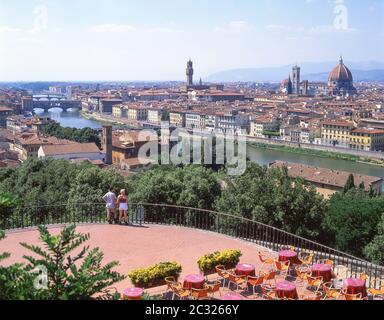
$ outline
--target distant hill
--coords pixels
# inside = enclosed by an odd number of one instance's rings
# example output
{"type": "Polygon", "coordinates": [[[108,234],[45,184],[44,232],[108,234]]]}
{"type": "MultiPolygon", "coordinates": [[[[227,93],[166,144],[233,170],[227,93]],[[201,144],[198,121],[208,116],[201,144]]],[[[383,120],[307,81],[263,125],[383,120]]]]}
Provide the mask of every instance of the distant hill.
{"type": "MultiPolygon", "coordinates": [[[[253,82],[279,82],[287,78],[292,69],[292,65],[285,65],[287,66],[263,68],[249,68],[229,70],[218,72],[207,77],[204,80],[208,82],[253,82]]],[[[384,82],[384,62],[353,62],[349,63],[346,61],[345,63],[351,70],[354,76],[354,80],[357,81],[384,82]]],[[[308,62],[300,64],[302,72],[302,78],[311,81],[327,81],[329,73],[337,64],[337,62],[312,63],[308,62]]]]}

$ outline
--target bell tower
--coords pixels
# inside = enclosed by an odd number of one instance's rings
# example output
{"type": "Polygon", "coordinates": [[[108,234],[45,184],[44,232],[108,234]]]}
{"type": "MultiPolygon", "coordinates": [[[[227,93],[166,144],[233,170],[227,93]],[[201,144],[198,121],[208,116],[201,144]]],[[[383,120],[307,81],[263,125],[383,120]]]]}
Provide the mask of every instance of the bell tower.
{"type": "Polygon", "coordinates": [[[112,163],[112,126],[108,125],[104,125],[102,129],[102,144],[103,150],[105,153],[105,161],[104,159],[105,164],[111,165],[112,163]]]}
{"type": "Polygon", "coordinates": [[[301,78],[300,73],[301,69],[300,67],[296,65],[297,66],[293,67],[293,80],[292,78],[293,86],[293,93],[297,95],[300,95],[300,85],[301,81],[300,76],[301,78]]]}
{"type": "Polygon", "coordinates": [[[187,86],[193,86],[193,76],[194,74],[193,63],[190,58],[190,60],[187,63],[186,75],[187,77],[187,86]]]}

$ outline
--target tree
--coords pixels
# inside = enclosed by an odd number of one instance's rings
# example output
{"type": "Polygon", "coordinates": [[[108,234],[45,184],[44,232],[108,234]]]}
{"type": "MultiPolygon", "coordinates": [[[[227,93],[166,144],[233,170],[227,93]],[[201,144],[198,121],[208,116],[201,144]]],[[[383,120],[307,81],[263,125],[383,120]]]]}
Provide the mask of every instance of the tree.
{"type": "Polygon", "coordinates": [[[0,191],[0,226],[4,225],[11,214],[11,209],[15,207],[18,203],[16,198],[12,195],[8,193],[0,191]]]}
{"type": "Polygon", "coordinates": [[[384,205],[384,197],[377,197],[373,198],[361,189],[352,189],[345,193],[337,193],[333,195],[329,202],[325,215],[323,225],[324,229],[331,232],[333,239],[330,238],[330,245],[335,245],[337,249],[362,257],[364,247],[368,245],[373,239],[377,232],[377,227],[383,211],[384,205]]]}
{"type": "Polygon", "coordinates": [[[355,188],[356,187],[354,181],[354,175],[352,174],[350,174],[344,187],[344,193],[346,193],[350,190],[355,188]]]}
{"type": "Polygon", "coordinates": [[[365,256],[369,259],[374,263],[381,265],[383,265],[384,263],[384,215],[383,213],[381,221],[378,226],[378,233],[370,243],[365,247],[364,252],[365,256]]]}
{"type": "Polygon", "coordinates": [[[286,168],[282,169],[270,169],[249,163],[245,174],[234,179],[228,177],[224,179],[225,188],[214,204],[214,208],[218,211],[231,213],[235,215],[258,221],[295,234],[300,236],[307,237],[318,240],[321,236],[322,230],[320,226],[324,215],[325,203],[324,199],[316,193],[316,190],[301,179],[291,179],[286,168]]]}
{"type": "MultiPolygon", "coordinates": [[[[0,300],[23,300],[34,299],[39,298],[33,285],[33,279],[32,275],[24,270],[23,265],[18,263],[5,267],[0,265],[0,300]]],[[[5,252],[6,253],[0,253],[0,263],[6,259],[10,257],[10,254],[5,252]]],[[[0,231],[0,241],[5,238],[5,233],[2,231],[0,231]]]]}
{"type": "Polygon", "coordinates": [[[48,281],[47,282],[47,289],[42,289],[42,296],[47,299],[54,300],[85,300],[97,298],[100,299],[112,299],[115,295],[110,291],[109,287],[115,283],[124,280],[125,276],[121,275],[113,270],[119,263],[115,261],[102,266],[102,262],[104,255],[98,247],[90,250],[89,246],[85,246],[78,252],[78,248],[84,243],[89,240],[89,234],[76,233],[76,226],[73,224],[64,228],[57,237],[52,235],[44,225],[39,227],[40,238],[43,242],[46,249],[33,245],[21,243],[23,247],[33,252],[34,256],[23,256],[29,263],[26,268],[28,271],[43,267],[47,270],[48,281]],[[77,249],[78,253],[73,256],[69,254],[77,249]],[[41,257],[36,259],[35,256],[41,257]]]}

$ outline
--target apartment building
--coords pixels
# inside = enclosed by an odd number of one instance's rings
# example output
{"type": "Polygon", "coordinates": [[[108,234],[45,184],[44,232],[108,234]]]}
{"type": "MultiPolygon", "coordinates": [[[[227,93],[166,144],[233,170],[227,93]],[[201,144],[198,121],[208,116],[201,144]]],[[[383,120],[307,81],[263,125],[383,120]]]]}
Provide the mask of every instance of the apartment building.
{"type": "Polygon", "coordinates": [[[357,128],[351,130],[349,140],[349,147],[353,149],[363,150],[368,151],[384,151],[384,130],[375,129],[371,128],[357,128]]]}
{"type": "Polygon", "coordinates": [[[140,121],[147,121],[148,115],[148,109],[140,106],[128,106],[128,118],[129,120],[140,121]]]}
{"type": "Polygon", "coordinates": [[[205,129],[206,127],[206,113],[197,111],[188,111],[185,116],[185,127],[189,129],[205,129]]]}
{"type": "Polygon", "coordinates": [[[260,117],[253,120],[250,124],[250,135],[254,137],[264,137],[264,133],[266,132],[270,132],[275,131],[279,129],[279,125],[275,118],[273,119],[264,117],[260,117]]]}
{"type": "Polygon", "coordinates": [[[162,109],[154,108],[152,109],[148,109],[147,112],[147,120],[148,122],[157,124],[161,123],[161,122],[163,111],[162,109]]]}
{"type": "Polygon", "coordinates": [[[349,146],[349,140],[350,132],[354,127],[353,122],[339,121],[324,121],[321,125],[322,144],[326,145],[330,145],[348,148],[349,146]]]}
{"type": "Polygon", "coordinates": [[[185,111],[181,111],[181,110],[178,111],[174,110],[169,113],[170,118],[169,122],[171,127],[185,127],[186,125],[186,115],[185,111]]]}

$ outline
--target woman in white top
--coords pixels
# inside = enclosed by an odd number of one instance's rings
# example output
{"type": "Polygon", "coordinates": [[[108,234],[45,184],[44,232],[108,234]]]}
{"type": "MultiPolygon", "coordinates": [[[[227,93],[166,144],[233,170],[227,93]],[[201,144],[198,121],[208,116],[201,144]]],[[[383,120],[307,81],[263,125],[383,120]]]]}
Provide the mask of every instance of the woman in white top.
{"type": "Polygon", "coordinates": [[[127,215],[128,207],[128,196],[127,198],[125,189],[120,190],[120,194],[117,199],[117,201],[119,208],[119,220],[120,224],[122,224],[124,219],[125,224],[128,224],[128,219],[127,215]]]}

